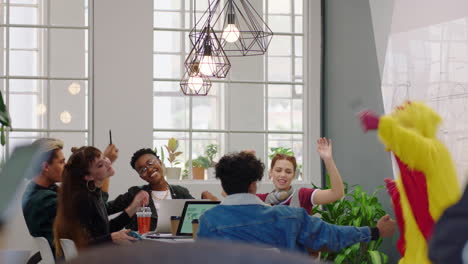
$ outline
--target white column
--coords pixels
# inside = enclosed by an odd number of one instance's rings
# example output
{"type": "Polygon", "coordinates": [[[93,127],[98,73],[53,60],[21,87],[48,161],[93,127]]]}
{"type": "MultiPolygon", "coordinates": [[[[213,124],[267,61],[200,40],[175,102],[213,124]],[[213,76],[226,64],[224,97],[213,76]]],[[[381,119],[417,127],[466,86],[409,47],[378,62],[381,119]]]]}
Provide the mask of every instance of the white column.
{"type": "Polygon", "coordinates": [[[119,158],[114,165],[117,174],[111,179],[110,193],[111,197],[126,191],[128,187],[143,183],[129,165],[130,158],[135,151],[144,147],[152,147],[153,111],[153,84],[152,79],[153,59],[153,0],[130,1],[122,0],[100,0],[94,2],[94,114],[93,127],[94,145],[103,150],[109,143],[108,130],[112,129],[113,142],[119,147],[119,158]]]}

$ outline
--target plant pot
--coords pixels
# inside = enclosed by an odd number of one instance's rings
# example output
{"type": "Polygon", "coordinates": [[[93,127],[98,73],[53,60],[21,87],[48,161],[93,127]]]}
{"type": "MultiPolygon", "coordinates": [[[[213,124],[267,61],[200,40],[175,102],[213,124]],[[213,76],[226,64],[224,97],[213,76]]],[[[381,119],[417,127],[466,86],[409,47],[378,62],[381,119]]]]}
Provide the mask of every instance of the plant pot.
{"type": "Polygon", "coordinates": [[[181,168],[167,168],[166,167],[165,172],[166,179],[170,179],[179,180],[180,178],[181,172],[181,168]]]}
{"type": "Polygon", "coordinates": [[[211,167],[207,168],[207,178],[210,179],[214,179],[216,178],[215,169],[214,167],[211,167]]]}
{"type": "Polygon", "coordinates": [[[204,180],[205,178],[205,168],[201,167],[193,167],[192,170],[192,175],[194,180],[204,180]]]}

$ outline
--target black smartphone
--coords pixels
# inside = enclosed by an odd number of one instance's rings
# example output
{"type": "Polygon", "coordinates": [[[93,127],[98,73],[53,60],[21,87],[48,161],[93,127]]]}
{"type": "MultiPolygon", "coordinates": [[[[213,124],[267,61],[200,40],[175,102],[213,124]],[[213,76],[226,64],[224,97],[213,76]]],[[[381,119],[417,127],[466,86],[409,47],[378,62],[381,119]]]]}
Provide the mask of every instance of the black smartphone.
{"type": "Polygon", "coordinates": [[[112,143],[112,133],[110,129],[109,132],[110,146],[112,143]]]}

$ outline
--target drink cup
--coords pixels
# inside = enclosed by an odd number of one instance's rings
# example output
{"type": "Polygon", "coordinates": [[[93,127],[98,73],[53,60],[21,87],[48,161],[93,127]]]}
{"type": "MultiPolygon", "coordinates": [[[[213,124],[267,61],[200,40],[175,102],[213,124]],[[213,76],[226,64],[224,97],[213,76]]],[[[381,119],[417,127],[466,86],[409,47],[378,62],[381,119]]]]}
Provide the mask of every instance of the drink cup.
{"type": "Polygon", "coordinates": [[[141,235],[149,232],[150,228],[151,214],[151,209],[148,207],[142,207],[138,209],[137,214],[138,231],[141,235]]]}
{"type": "Polygon", "coordinates": [[[199,221],[198,219],[194,219],[193,221],[192,219],[192,231],[193,239],[196,240],[197,238],[198,227],[199,221]]]}
{"type": "Polygon", "coordinates": [[[171,232],[174,237],[177,233],[177,231],[179,224],[180,220],[180,216],[171,216],[171,232]]]}

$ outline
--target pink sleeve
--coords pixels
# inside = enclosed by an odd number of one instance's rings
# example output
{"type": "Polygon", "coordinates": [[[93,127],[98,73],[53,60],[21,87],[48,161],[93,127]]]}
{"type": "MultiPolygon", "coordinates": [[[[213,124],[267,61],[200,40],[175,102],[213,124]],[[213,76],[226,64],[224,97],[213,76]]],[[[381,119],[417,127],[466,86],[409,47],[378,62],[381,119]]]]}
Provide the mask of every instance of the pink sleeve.
{"type": "Polygon", "coordinates": [[[257,194],[255,195],[263,201],[265,201],[267,196],[268,196],[268,193],[263,193],[265,194],[257,194]]]}
{"type": "Polygon", "coordinates": [[[311,201],[312,195],[316,189],[310,188],[301,188],[299,191],[299,199],[301,207],[305,209],[309,215],[311,213],[313,205],[311,201]]]}

